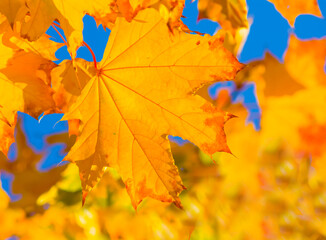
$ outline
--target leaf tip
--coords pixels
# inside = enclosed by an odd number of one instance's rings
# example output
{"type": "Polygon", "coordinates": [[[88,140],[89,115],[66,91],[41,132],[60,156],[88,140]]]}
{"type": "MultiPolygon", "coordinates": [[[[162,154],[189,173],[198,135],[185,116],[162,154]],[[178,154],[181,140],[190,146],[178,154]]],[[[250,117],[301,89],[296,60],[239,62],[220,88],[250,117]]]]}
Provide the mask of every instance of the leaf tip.
{"type": "Polygon", "coordinates": [[[175,204],[175,206],[182,210],[184,209],[182,204],[180,198],[178,198],[176,199],[175,200],[173,203],[175,204]]]}
{"type": "Polygon", "coordinates": [[[82,197],[82,206],[84,206],[86,198],[88,194],[88,192],[84,191],[83,190],[82,197]]]}
{"type": "Polygon", "coordinates": [[[138,203],[137,203],[133,201],[132,204],[133,208],[137,214],[137,209],[140,202],[138,203]]]}
{"type": "Polygon", "coordinates": [[[225,122],[226,122],[231,119],[233,118],[237,118],[239,117],[228,112],[226,112],[225,115],[225,122]]]}
{"type": "Polygon", "coordinates": [[[229,147],[227,145],[226,147],[227,148],[223,151],[234,156],[229,147]]]}

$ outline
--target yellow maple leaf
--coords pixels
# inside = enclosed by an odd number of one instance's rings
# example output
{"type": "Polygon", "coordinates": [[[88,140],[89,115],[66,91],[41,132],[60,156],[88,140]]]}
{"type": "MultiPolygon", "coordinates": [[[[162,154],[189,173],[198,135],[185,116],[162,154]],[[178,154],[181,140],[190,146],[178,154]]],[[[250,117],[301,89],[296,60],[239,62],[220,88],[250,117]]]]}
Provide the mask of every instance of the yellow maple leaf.
{"type": "Polygon", "coordinates": [[[231,1],[223,0],[199,0],[198,4],[199,14],[199,18],[208,18],[214,21],[216,21],[221,25],[223,29],[228,30],[244,27],[248,27],[247,16],[247,8],[245,0],[229,0],[231,1]]]}
{"type": "Polygon", "coordinates": [[[312,14],[317,16],[321,16],[320,10],[319,9],[317,0],[308,0],[310,1],[302,0],[268,0],[273,3],[278,11],[288,20],[291,26],[293,26],[295,21],[296,17],[301,14],[312,14]]]}
{"type": "Polygon", "coordinates": [[[198,3],[199,16],[198,17],[199,19],[206,18],[219,23],[222,29],[219,30],[216,34],[217,34],[225,39],[224,44],[225,47],[234,54],[238,54],[239,49],[241,49],[244,41],[248,33],[248,29],[249,25],[247,18],[247,10],[246,1],[242,0],[199,0],[198,3]]]}
{"type": "Polygon", "coordinates": [[[57,65],[50,61],[55,59],[55,51],[62,45],[49,40],[48,36],[44,35],[35,42],[29,42],[28,40],[20,38],[18,34],[13,32],[9,25],[9,22],[2,16],[0,16],[0,86],[1,84],[0,92],[2,96],[0,100],[0,136],[5,139],[1,144],[0,150],[6,154],[10,145],[14,140],[13,135],[16,122],[16,111],[25,111],[36,118],[41,112],[54,110],[54,102],[52,98],[53,91],[50,86],[50,71],[57,65]]]}
{"type": "Polygon", "coordinates": [[[83,27],[82,17],[87,13],[102,12],[112,12],[110,6],[111,0],[99,1],[86,1],[68,0],[64,1],[54,0],[27,0],[25,1],[10,1],[12,4],[5,4],[6,0],[2,3],[5,5],[1,9],[10,22],[11,26],[14,26],[15,31],[20,33],[22,37],[32,41],[39,39],[46,31],[50,27],[54,20],[58,20],[68,39],[68,48],[73,58],[75,56],[77,48],[82,45],[83,39],[82,33],[83,27]]]}
{"type": "MultiPolygon", "coordinates": [[[[105,27],[113,27],[115,21],[118,16],[124,16],[129,22],[137,15],[139,11],[161,1],[155,0],[150,1],[144,0],[128,1],[130,0],[105,0],[101,1],[71,0],[27,0],[25,1],[18,0],[9,2],[5,1],[1,2],[0,10],[7,18],[10,24],[22,37],[32,41],[39,39],[51,25],[55,28],[59,26],[52,22],[56,20],[60,22],[60,28],[62,28],[67,38],[67,43],[68,51],[73,59],[75,58],[77,49],[83,45],[83,23],[82,19],[86,13],[96,18],[97,24],[101,24],[105,27]]],[[[184,0],[179,0],[177,3],[171,0],[166,2],[162,1],[163,4],[169,6],[168,12],[170,13],[168,20],[172,25],[182,25],[180,19],[184,5],[184,0]]]]}
{"type": "Polygon", "coordinates": [[[147,196],[180,205],[179,194],[184,188],[173,160],[167,135],[173,135],[180,136],[193,142],[209,155],[219,151],[229,152],[223,129],[224,123],[233,116],[216,109],[199,96],[194,95],[195,91],[202,86],[215,81],[233,79],[235,75],[243,66],[223,46],[221,41],[208,36],[202,37],[179,32],[172,35],[163,20],[155,10],[149,8],[139,13],[136,20],[129,23],[120,17],[117,21],[116,27],[112,30],[108,44],[96,75],[86,85],[76,102],[62,120],[80,119],[82,123],[80,136],[65,159],[76,162],[80,169],[84,198],[101,177],[106,166],[117,168],[126,186],[135,208],[147,196]]]}
{"type": "Polygon", "coordinates": [[[20,50],[24,50],[26,52],[32,52],[46,59],[51,60],[56,60],[55,54],[56,50],[65,44],[61,43],[57,43],[50,40],[50,36],[44,34],[36,41],[31,42],[26,39],[20,37],[20,35],[11,29],[9,23],[3,15],[0,15],[0,30],[1,44],[3,45],[1,49],[1,57],[0,68],[5,67],[9,58],[13,55],[14,51],[20,50]]]}
{"type": "Polygon", "coordinates": [[[24,209],[27,213],[35,211],[45,211],[41,206],[37,206],[36,201],[39,196],[43,193],[49,190],[61,177],[61,173],[65,168],[67,166],[63,166],[49,170],[48,172],[40,172],[36,169],[36,165],[44,156],[35,152],[28,144],[26,138],[25,134],[23,133],[21,121],[18,121],[16,128],[16,137],[15,135],[17,150],[17,157],[14,161],[10,162],[8,161],[2,162],[2,169],[14,175],[14,180],[12,185],[12,189],[13,193],[22,195],[22,198],[17,201],[9,203],[9,207],[16,208],[20,208],[24,209]]]}
{"type": "Polygon", "coordinates": [[[55,64],[32,53],[28,53],[21,51],[15,54],[12,59],[10,59],[6,68],[0,69],[0,81],[1,87],[0,93],[2,97],[0,103],[3,107],[9,109],[12,113],[7,115],[10,123],[14,122],[14,116],[16,111],[23,111],[30,114],[34,117],[38,117],[41,113],[54,107],[54,102],[52,98],[53,93],[50,87],[47,83],[48,73],[55,65],[55,64]],[[49,69],[46,69],[48,65],[49,69]]]}
{"type": "MultiPolygon", "coordinates": [[[[1,142],[0,150],[6,153],[13,139],[13,131],[16,121],[16,111],[23,111],[28,113],[34,117],[38,117],[43,111],[54,111],[55,106],[52,97],[53,91],[49,85],[49,73],[54,66],[57,66],[54,63],[32,52],[26,52],[21,49],[17,51],[13,51],[12,59],[8,54],[9,59],[6,66],[2,68],[0,66],[0,91],[1,97],[0,101],[1,137],[5,137],[6,141],[1,142]]],[[[6,49],[5,45],[0,45],[0,49],[6,49]]]]}
{"type": "Polygon", "coordinates": [[[285,66],[291,76],[300,84],[306,87],[317,87],[322,85],[325,86],[326,82],[326,77],[324,69],[325,64],[326,46],[326,39],[304,41],[297,39],[293,34],[290,39],[289,46],[284,58],[285,66]]]}
{"type": "Polygon", "coordinates": [[[95,73],[95,70],[92,63],[90,63],[82,59],[75,59],[74,62],[68,60],[64,61],[57,67],[51,72],[51,76],[52,88],[55,92],[53,97],[57,107],[63,111],[66,111],[81,93],[81,90],[85,87],[86,83],[90,80],[95,73]]]}
{"type": "Polygon", "coordinates": [[[243,82],[247,81],[251,81],[255,82],[257,91],[257,97],[259,100],[259,104],[263,107],[269,97],[275,97],[288,96],[292,95],[298,91],[304,89],[304,85],[303,85],[292,76],[286,67],[287,64],[295,64],[292,62],[285,62],[285,64],[281,63],[274,57],[269,53],[267,52],[264,59],[250,63],[246,69],[245,74],[241,74],[242,80],[243,82]]]}
{"type": "Polygon", "coordinates": [[[0,2],[0,13],[4,14],[7,18],[9,22],[11,27],[13,28],[14,23],[16,20],[17,15],[19,10],[23,5],[24,4],[24,0],[4,0],[0,2]]]}
{"type": "Polygon", "coordinates": [[[302,152],[303,148],[302,147],[306,141],[304,135],[304,129],[308,126],[312,124],[312,117],[314,124],[323,125],[326,121],[326,117],[323,111],[326,89],[324,88],[320,88],[318,89],[306,89],[297,92],[291,96],[285,96],[276,98],[270,97],[265,105],[264,112],[262,116],[262,127],[264,130],[262,133],[264,140],[263,144],[267,146],[273,141],[280,141],[286,144],[291,151],[302,152]],[[288,117],[290,114],[294,120],[290,121],[288,117]],[[304,143],[300,142],[304,139],[304,143]]]}

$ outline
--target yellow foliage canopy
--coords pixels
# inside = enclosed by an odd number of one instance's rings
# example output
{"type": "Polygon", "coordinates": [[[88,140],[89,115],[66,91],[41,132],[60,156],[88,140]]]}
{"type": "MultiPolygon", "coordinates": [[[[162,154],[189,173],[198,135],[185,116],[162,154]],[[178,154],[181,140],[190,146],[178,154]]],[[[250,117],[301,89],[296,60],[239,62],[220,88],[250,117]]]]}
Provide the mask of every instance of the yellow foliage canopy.
{"type": "MultiPolygon", "coordinates": [[[[263,60],[256,61],[237,74],[243,67],[231,53],[239,50],[248,27],[246,0],[199,0],[200,17],[207,17],[219,22],[223,29],[213,36],[193,34],[181,23],[184,0],[105,0],[101,1],[71,0],[2,0],[0,5],[0,60],[0,170],[13,174],[12,192],[23,196],[13,203],[0,188],[0,236],[6,238],[16,235],[21,239],[99,239],[281,239],[324,239],[326,218],[326,165],[325,64],[326,46],[325,39],[302,41],[291,35],[283,64],[267,52],[263,60]],[[68,120],[70,131],[48,136],[43,143],[56,145],[65,142],[67,154],[65,159],[75,163],[41,172],[36,168],[47,151],[32,149],[17,119],[17,111],[25,112],[36,118],[42,113],[64,113],[62,120],[68,120]],[[76,48],[82,44],[82,19],[85,14],[93,16],[97,23],[112,30],[101,62],[91,63],[74,57],[76,48]],[[64,30],[72,59],[54,65],[56,50],[63,45],[52,41],[44,33],[51,25],[64,30]],[[241,100],[242,90],[246,91],[254,86],[256,93],[252,102],[245,101],[261,119],[261,129],[257,132],[251,124],[244,123],[248,113],[241,104],[235,104],[231,100],[241,100]],[[220,89],[217,101],[211,99],[207,91],[209,83],[225,80],[236,80],[232,88],[220,89]],[[15,136],[17,151],[16,160],[9,161],[6,155],[15,136]],[[168,135],[181,137],[192,142],[179,146],[169,141],[168,135]],[[86,195],[90,195],[87,204],[81,209],[80,202],[85,203],[86,195]],[[238,119],[225,124],[235,114],[238,119]],[[188,194],[180,194],[186,185],[188,194]]],[[[308,13],[320,16],[316,1],[285,1],[271,0],[293,26],[297,14],[308,13]]]]}

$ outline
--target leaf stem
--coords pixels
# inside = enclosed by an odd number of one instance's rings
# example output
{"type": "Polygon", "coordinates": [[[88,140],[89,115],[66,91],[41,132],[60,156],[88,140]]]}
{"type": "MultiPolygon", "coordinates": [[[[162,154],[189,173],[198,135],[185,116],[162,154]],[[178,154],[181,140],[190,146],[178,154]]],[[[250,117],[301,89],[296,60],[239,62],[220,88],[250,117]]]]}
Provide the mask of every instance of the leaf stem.
{"type": "Polygon", "coordinates": [[[55,22],[52,23],[52,24],[57,27],[61,29],[61,26],[55,22]]]}
{"type": "MultiPolygon", "coordinates": [[[[97,69],[97,63],[95,55],[93,51],[89,45],[84,41],[83,40],[83,45],[89,50],[92,56],[94,64],[94,66],[97,71],[98,67],[97,69]]],[[[57,28],[60,28],[61,30],[61,26],[58,24],[54,22],[51,25],[54,29],[59,35],[66,45],[67,45],[67,41],[65,39],[58,30],[57,28]]]]}
{"type": "Polygon", "coordinates": [[[95,69],[97,70],[98,68],[97,67],[97,63],[95,55],[93,51],[89,45],[84,41],[83,40],[83,44],[86,48],[87,46],[87,48],[90,52],[92,56],[94,64],[95,69]]]}
{"type": "Polygon", "coordinates": [[[56,27],[56,26],[60,28],[61,30],[61,27],[57,24],[53,22],[51,25],[61,38],[67,46],[67,41],[65,39],[61,34],[56,27]]]}

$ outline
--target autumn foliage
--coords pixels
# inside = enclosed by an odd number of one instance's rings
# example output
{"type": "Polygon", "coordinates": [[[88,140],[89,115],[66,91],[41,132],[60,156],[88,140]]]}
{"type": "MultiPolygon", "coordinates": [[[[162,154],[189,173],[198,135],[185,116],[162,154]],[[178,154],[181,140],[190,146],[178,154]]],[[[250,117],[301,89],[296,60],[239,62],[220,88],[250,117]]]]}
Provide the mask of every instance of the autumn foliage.
{"type": "MultiPolygon", "coordinates": [[[[326,39],[301,41],[292,33],[283,63],[267,52],[264,58],[244,65],[235,58],[240,54],[251,24],[245,0],[198,0],[199,19],[208,18],[219,23],[222,28],[213,36],[192,31],[182,22],[185,2],[181,0],[102,0],[98,1],[74,0],[1,0],[0,5],[0,165],[0,174],[12,174],[14,178],[11,188],[13,193],[22,195],[20,199],[14,201],[0,188],[0,240],[15,236],[22,239],[138,239],[324,239],[326,215],[326,156],[325,73],[326,39]],[[47,147],[65,143],[64,158],[58,166],[46,171],[39,171],[39,164],[46,154],[33,149],[23,128],[22,112],[39,120],[53,114],[62,114],[61,122],[68,122],[69,131],[40,137],[47,147]],[[83,40],[83,19],[85,15],[93,16],[98,26],[111,32],[101,61],[97,62],[93,49],[83,40]],[[253,86],[255,102],[246,103],[234,101],[249,86],[253,86]],[[71,59],[55,63],[57,49],[66,46],[71,59]],[[77,49],[86,46],[93,59],[92,63],[76,57],[77,49]],[[262,111],[252,118],[261,126],[245,123],[255,104],[262,111]],[[51,27],[62,39],[63,43],[54,42],[46,32],[51,27]],[[213,83],[221,83],[214,94],[209,95],[207,90],[213,83]],[[190,141],[181,145],[171,141],[171,136],[190,141]],[[10,156],[15,146],[15,157],[10,156]],[[225,81],[234,81],[224,86],[225,81]]],[[[321,16],[317,1],[292,1],[270,0],[292,27],[298,15],[306,13],[321,16]]]]}

